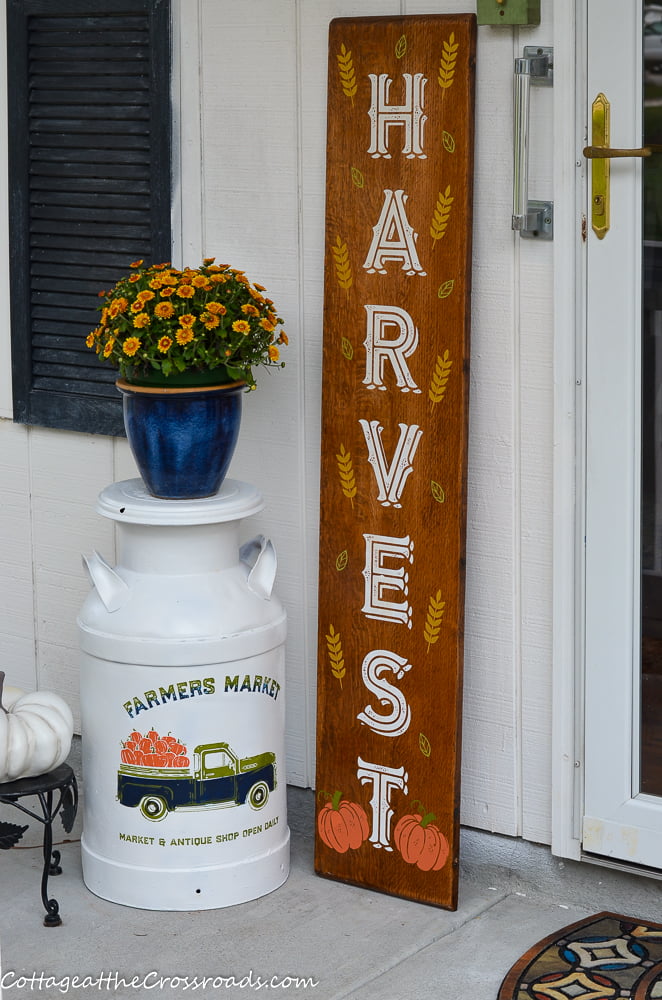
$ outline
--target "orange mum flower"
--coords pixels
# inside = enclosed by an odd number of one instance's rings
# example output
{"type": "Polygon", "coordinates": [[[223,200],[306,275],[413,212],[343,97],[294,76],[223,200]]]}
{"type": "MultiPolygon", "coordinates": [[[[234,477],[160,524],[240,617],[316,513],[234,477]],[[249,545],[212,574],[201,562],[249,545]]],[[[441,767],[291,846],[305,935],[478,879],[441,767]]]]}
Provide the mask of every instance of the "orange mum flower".
{"type": "Polygon", "coordinates": [[[216,301],[212,301],[206,304],[206,311],[214,315],[226,315],[227,311],[225,305],[216,301]]]}
{"type": "Polygon", "coordinates": [[[242,312],[246,315],[255,316],[259,316],[259,311],[257,307],[251,304],[244,304],[241,308],[242,312]]]}
{"type": "Polygon", "coordinates": [[[106,344],[103,351],[103,357],[107,359],[112,352],[114,346],[115,340],[114,338],[111,338],[106,344]]]}
{"type": "Polygon", "coordinates": [[[192,285],[188,284],[182,284],[177,288],[176,293],[179,297],[184,298],[192,298],[195,294],[195,289],[192,285]]]}
{"type": "Polygon", "coordinates": [[[177,331],[175,336],[176,340],[179,345],[183,346],[189,343],[194,339],[194,335],[192,329],[188,328],[182,328],[177,331]]]}
{"type": "Polygon", "coordinates": [[[268,349],[269,357],[271,361],[279,361],[279,352],[278,348],[274,345],[269,345],[268,349]]]}
{"type": "Polygon", "coordinates": [[[243,320],[237,320],[233,322],[232,327],[233,330],[238,333],[248,334],[250,331],[250,325],[247,321],[243,320]]]}
{"type": "Polygon", "coordinates": [[[157,346],[160,353],[164,353],[168,352],[173,343],[172,339],[168,336],[164,336],[159,339],[157,346]]]}
{"type": "Polygon", "coordinates": [[[174,287],[168,286],[161,288],[160,293],[161,297],[167,297],[173,295],[175,291],[174,287]]]}
{"type": "Polygon", "coordinates": [[[211,330],[216,328],[220,325],[220,321],[218,316],[211,315],[204,313],[201,318],[203,324],[207,330],[211,330]]]}
{"type": "Polygon", "coordinates": [[[192,314],[184,314],[179,317],[179,323],[181,327],[188,328],[192,327],[196,321],[196,316],[192,314]]]}
{"type": "Polygon", "coordinates": [[[87,348],[92,348],[95,344],[95,331],[88,334],[85,342],[87,348]]]}
{"type": "Polygon", "coordinates": [[[159,302],[154,309],[154,315],[160,319],[170,319],[175,313],[175,307],[169,302],[159,302]]]}
{"type": "Polygon", "coordinates": [[[149,316],[146,312],[141,312],[134,318],[133,323],[134,328],[139,329],[143,329],[149,326],[151,321],[149,316]]]}
{"type": "Polygon", "coordinates": [[[133,357],[139,349],[141,345],[140,339],[136,337],[128,337],[125,341],[122,348],[124,354],[130,357],[133,357]]]}

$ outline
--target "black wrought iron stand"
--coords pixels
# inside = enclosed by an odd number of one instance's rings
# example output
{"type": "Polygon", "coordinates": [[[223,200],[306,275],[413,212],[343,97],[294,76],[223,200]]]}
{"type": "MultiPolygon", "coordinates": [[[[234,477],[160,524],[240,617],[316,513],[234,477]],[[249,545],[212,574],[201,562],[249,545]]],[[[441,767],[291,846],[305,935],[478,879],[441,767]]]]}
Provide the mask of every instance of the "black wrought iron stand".
{"type": "MultiPolygon", "coordinates": [[[[43,853],[44,863],[41,884],[41,898],[46,911],[44,926],[59,926],[62,922],[57,901],[48,897],[48,875],[61,875],[60,852],[53,849],[52,823],[59,812],[65,832],[71,833],[78,808],[78,792],[76,779],[72,768],[64,763],[48,773],[34,777],[20,779],[12,782],[0,783],[0,803],[10,804],[44,825],[43,853]],[[27,796],[35,796],[41,805],[42,816],[17,801],[27,796]],[[59,795],[54,802],[56,791],[59,795]]],[[[0,849],[8,849],[14,846],[22,837],[29,824],[22,827],[11,823],[0,822],[0,849]]]]}

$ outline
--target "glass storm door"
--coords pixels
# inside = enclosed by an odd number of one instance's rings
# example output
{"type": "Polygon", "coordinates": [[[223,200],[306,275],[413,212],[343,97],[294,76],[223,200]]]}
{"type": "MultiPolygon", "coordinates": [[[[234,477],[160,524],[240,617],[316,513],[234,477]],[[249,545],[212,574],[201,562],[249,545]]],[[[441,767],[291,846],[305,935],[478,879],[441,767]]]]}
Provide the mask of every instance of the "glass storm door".
{"type": "Polygon", "coordinates": [[[584,852],[662,870],[662,4],[639,0],[588,0],[587,123],[588,158],[586,402],[586,575],[585,772],[582,844],[584,852]],[[611,146],[612,158],[602,158],[598,147],[611,146]]]}

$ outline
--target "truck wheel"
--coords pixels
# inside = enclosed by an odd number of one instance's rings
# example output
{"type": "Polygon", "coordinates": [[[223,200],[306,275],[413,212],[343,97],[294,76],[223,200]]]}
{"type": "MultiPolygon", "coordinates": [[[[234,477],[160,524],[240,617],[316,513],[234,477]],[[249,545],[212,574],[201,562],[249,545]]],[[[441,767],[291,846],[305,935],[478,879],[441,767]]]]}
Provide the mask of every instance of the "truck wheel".
{"type": "Polygon", "coordinates": [[[158,821],[164,818],[168,811],[167,801],[162,797],[157,795],[147,795],[142,798],[139,805],[140,811],[145,818],[152,821],[158,821]]]}
{"type": "Polygon", "coordinates": [[[247,797],[249,804],[253,809],[258,810],[262,808],[267,802],[269,795],[269,787],[266,781],[260,781],[253,785],[249,792],[247,797]]]}

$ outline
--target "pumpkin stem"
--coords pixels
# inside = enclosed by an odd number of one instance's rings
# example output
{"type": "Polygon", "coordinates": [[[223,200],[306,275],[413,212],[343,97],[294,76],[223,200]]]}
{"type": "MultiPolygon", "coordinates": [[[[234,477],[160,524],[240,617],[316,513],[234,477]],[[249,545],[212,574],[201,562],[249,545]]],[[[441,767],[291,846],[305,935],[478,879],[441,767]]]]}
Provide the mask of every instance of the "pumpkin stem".
{"type": "Polygon", "coordinates": [[[331,806],[333,810],[337,810],[339,806],[342,797],[342,793],[340,790],[336,790],[333,794],[323,790],[319,790],[317,794],[318,800],[322,796],[331,800],[331,806]]]}
{"type": "Polygon", "coordinates": [[[424,830],[428,824],[432,822],[436,817],[434,813],[428,813],[423,816],[420,825],[424,830]]]}
{"type": "Polygon", "coordinates": [[[2,704],[2,697],[5,678],[5,672],[0,669],[0,709],[7,714],[9,713],[7,711],[2,704]]]}

